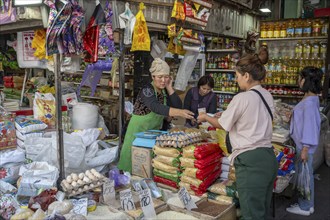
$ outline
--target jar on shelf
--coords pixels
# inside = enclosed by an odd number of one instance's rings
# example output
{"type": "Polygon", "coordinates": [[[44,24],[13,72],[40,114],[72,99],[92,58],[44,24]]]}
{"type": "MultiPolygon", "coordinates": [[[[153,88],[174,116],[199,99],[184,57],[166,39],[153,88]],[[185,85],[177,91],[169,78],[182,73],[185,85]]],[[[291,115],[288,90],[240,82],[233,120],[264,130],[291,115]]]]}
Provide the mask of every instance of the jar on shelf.
{"type": "Polygon", "coordinates": [[[312,24],[312,36],[320,36],[321,34],[321,26],[320,21],[319,19],[315,19],[312,24]]]}
{"type": "Polygon", "coordinates": [[[312,23],[310,19],[307,19],[303,24],[303,37],[310,37],[312,34],[312,23]]]}
{"type": "Polygon", "coordinates": [[[303,25],[301,19],[299,19],[295,21],[294,24],[294,28],[295,26],[294,31],[294,36],[297,37],[302,37],[303,27],[303,25]]]}
{"type": "MultiPolygon", "coordinates": [[[[310,41],[306,41],[303,45],[303,55],[302,57],[306,59],[309,59],[311,56],[311,46],[310,41]]],[[[301,57],[300,55],[299,57],[301,57]]]]}
{"type": "Polygon", "coordinates": [[[262,24],[261,22],[260,31],[260,37],[262,38],[266,38],[267,36],[267,31],[266,24],[264,21],[262,24]]]}
{"type": "Polygon", "coordinates": [[[283,38],[287,37],[287,30],[286,23],[284,22],[282,22],[280,28],[280,37],[283,38]]]}
{"type": "Polygon", "coordinates": [[[320,57],[321,59],[325,59],[326,57],[327,47],[327,43],[325,42],[321,42],[320,45],[320,57]]]}
{"type": "Polygon", "coordinates": [[[289,20],[288,24],[287,22],[287,26],[286,33],[287,37],[294,37],[294,22],[293,20],[289,20]]]}
{"type": "Polygon", "coordinates": [[[314,41],[312,48],[311,57],[315,59],[317,59],[319,57],[320,49],[320,42],[316,40],[317,41],[314,41]]]}
{"type": "Polygon", "coordinates": [[[267,28],[267,38],[273,38],[274,36],[274,23],[270,22],[269,21],[267,28]]]}
{"type": "Polygon", "coordinates": [[[295,48],[295,57],[301,57],[303,52],[303,45],[301,40],[300,40],[296,43],[295,48]]]}
{"type": "Polygon", "coordinates": [[[321,35],[323,36],[327,36],[328,35],[329,23],[327,20],[322,20],[321,25],[322,25],[321,30],[321,35]]]}

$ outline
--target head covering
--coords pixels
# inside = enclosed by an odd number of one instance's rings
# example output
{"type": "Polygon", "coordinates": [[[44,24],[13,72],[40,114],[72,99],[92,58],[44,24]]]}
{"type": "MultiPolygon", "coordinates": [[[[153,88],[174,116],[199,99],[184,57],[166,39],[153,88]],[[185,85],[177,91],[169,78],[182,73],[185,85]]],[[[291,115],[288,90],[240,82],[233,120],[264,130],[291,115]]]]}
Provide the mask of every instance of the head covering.
{"type": "Polygon", "coordinates": [[[169,66],[166,62],[159,58],[156,58],[152,63],[151,68],[149,70],[151,74],[151,75],[155,76],[156,75],[169,75],[170,71],[170,67],[169,66]]]}

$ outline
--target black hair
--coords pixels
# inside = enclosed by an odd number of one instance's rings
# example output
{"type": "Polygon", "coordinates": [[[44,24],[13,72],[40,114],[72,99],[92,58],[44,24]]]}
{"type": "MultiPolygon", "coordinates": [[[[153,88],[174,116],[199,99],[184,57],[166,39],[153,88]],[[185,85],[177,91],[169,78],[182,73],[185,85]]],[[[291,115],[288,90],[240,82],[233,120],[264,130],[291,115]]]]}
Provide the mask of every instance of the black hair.
{"type": "Polygon", "coordinates": [[[214,87],[214,80],[211,76],[207,75],[203,75],[205,76],[202,76],[199,80],[197,85],[198,87],[199,88],[204,85],[208,85],[209,87],[213,89],[214,87]]]}
{"type": "Polygon", "coordinates": [[[317,68],[312,66],[308,66],[304,68],[299,74],[305,81],[301,89],[301,91],[305,93],[310,91],[311,92],[317,94],[321,93],[322,89],[322,82],[323,71],[319,68],[317,68]]]}

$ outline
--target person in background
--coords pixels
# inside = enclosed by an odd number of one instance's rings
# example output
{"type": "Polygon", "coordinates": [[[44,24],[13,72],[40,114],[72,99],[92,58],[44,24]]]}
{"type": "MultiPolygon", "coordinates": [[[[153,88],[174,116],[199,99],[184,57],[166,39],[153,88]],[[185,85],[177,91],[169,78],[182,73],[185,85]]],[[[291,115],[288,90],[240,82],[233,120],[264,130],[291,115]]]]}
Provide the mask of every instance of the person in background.
{"type": "Polygon", "coordinates": [[[194,114],[191,111],[182,109],[182,102],[181,100],[172,87],[172,79],[169,74],[170,72],[170,68],[166,62],[158,58],[156,58],[152,63],[150,70],[152,77],[152,82],[144,86],[139,93],[135,102],[134,107],[133,114],[128,125],[120,155],[118,166],[119,169],[130,172],[132,171],[131,151],[132,143],[135,138],[134,134],[140,132],[144,132],[148,130],[159,129],[162,127],[164,117],[168,116],[175,117],[173,116],[182,117],[188,119],[193,119],[194,114]]]}
{"type": "Polygon", "coordinates": [[[290,135],[296,146],[296,154],[298,162],[298,166],[301,167],[302,163],[306,163],[309,169],[310,181],[310,200],[299,197],[297,204],[292,205],[286,209],[288,212],[300,215],[307,216],[314,213],[314,192],[313,161],[313,155],[318,147],[319,141],[321,122],[321,118],[319,110],[320,104],[318,94],[321,92],[322,88],[321,82],[323,73],[321,69],[313,67],[306,67],[299,73],[298,84],[300,88],[304,93],[304,97],[294,108],[291,116],[290,129],[290,135]]]}
{"type": "MultiPolygon", "coordinates": [[[[194,113],[194,117],[197,118],[199,112],[210,113],[216,113],[217,109],[217,98],[215,94],[214,94],[212,90],[214,87],[214,81],[212,77],[210,76],[202,76],[199,80],[197,86],[190,89],[187,93],[184,100],[184,109],[188,109],[194,113]]],[[[186,125],[187,127],[191,127],[196,125],[198,124],[194,121],[188,119],[187,121],[186,119],[186,125]]]]}
{"type": "Polygon", "coordinates": [[[240,59],[236,65],[236,80],[242,92],[234,96],[227,109],[223,112],[219,118],[215,117],[211,117],[206,114],[200,114],[198,118],[198,122],[202,122],[206,121],[210,123],[215,127],[229,131],[229,138],[232,148],[232,152],[229,158],[231,165],[235,166],[237,190],[239,195],[239,201],[242,215],[241,219],[248,220],[263,220],[267,219],[271,201],[274,183],[278,169],[278,164],[271,144],[272,134],[272,119],[274,112],[274,102],[271,94],[261,86],[261,81],[265,78],[266,72],[264,65],[267,61],[269,57],[265,57],[261,60],[258,55],[247,54],[240,59]]]}

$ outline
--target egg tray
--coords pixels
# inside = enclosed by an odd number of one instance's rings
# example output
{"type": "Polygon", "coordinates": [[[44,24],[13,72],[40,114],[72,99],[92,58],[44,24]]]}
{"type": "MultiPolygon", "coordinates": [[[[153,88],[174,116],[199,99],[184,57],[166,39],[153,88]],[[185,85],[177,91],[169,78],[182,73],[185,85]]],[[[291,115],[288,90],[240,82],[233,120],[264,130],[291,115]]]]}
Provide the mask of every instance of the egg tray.
{"type": "Polygon", "coordinates": [[[102,178],[95,181],[87,183],[74,187],[70,188],[71,189],[66,189],[61,183],[61,185],[64,191],[67,195],[68,197],[72,197],[78,195],[83,194],[101,186],[106,182],[106,177],[102,178]],[[88,189],[84,189],[84,185],[85,186],[88,185],[88,189]],[[93,184],[93,186],[92,187],[89,185],[93,184]],[[82,189],[81,191],[77,191],[80,189],[82,189]]]}
{"type": "Polygon", "coordinates": [[[160,147],[168,147],[181,148],[192,145],[193,144],[201,142],[203,140],[200,138],[196,138],[188,141],[178,141],[172,140],[174,141],[168,140],[163,140],[165,141],[158,140],[160,141],[156,141],[156,145],[160,147]]]}
{"type": "Polygon", "coordinates": [[[171,132],[173,133],[165,134],[161,135],[156,138],[156,145],[162,147],[170,147],[181,148],[201,141],[202,140],[201,133],[199,132],[183,133],[185,132],[171,132]]]}

